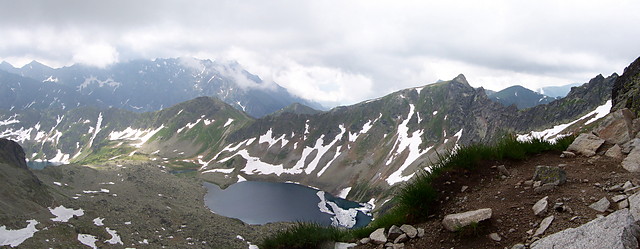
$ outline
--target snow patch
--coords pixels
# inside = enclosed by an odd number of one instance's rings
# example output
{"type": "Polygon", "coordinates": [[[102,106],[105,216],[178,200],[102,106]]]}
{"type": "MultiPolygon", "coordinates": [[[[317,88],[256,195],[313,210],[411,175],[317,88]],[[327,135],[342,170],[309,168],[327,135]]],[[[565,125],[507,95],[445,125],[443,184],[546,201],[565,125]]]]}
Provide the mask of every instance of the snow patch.
{"type": "Polygon", "coordinates": [[[348,187],[343,189],[338,193],[337,197],[339,197],[343,199],[347,199],[346,198],[351,190],[352,188],[353,187],[348,187]]]}
{"type": "Polygon", "coordinates": [[[394,145],[396,149],[394,153],[389,158],[386,163],[386,165],[390,165],[401,153],[408,149],[409,150],[409,154],[399,169],[390,175],[386,180],[389,185],[393,185],[397,183],[409,180],[416,173],[413,173],[407,176],[402,176],[402,172],[420,157],[428,152],[433,146],[421,151],[419,147],[422,142],[422,138],[423,130],[418,130],[409,135],[409,131],[408,124],[415,112],[415,106],[411,103],[408,116],[398,127],[398,137],[394,145]]]}
{"type": "Polygon", "coordinates": [[[50,219],[53,221],[68,222],[68,220],[74,216],[79,217],[84,215],[84,213],[83,209],[79,209],[75,210],[70,208],[66,208],[62,205],[53,209],[49,207],[50,213],[57,217],[50,219]]]}
{"type": "Polygon", "coordinates": [[[114,244],[114,245],[117,244],[123,245],[123,243],[120,237],[117,233],[117,231],[113,230],[112,230],[108,227],[106,227],[106,231],[112,236],[111,239],[105,241],[105,243],[114,244]]]}
{"type": "Polygon", "coordinates": [[[100,217],[93,219],[93,221],[94,225],[99,226],[103,226],[104,224],[103,225],[104,218],[98,218],[100,217]]]}
{"type": "Polygon", "coordinates": [[[229,118],[228,120],[224,125],[224,127],[226,127],[230,125],[234,120],[234,119],[229,118]]]}
{"type": "Polygon", "coordinates": [[[522,141],[528,141],[534,138],[538,138],[546,140],[553,142],[559,138],[564,137],[560,133],[567,128],[577,122],[585,119],[591,116],[595,115],[594,117],[586,121],[585,126],[605,116],[609,113],[612,106],[612,101],[608,100],[605,104],[601,105],[591,112],[571,122],[564,124],[557,125],[549,129],[544,130],[539,132],[533,131],[528,134],[517,135],[517,140],[522,141]]]}
{"type": "Polygon", "coordinates": [[[27,227],[20,229],[15,230],[7,229],[6,226],[0,226],[0,246],[7,246],[14,247],[18,246],[26,240],[32,237],[38,230],[35,226],[40,223],[33,219],[27,221],[27,227]]]}
{"type": "Polygon", "coordinates": [[[95,244],[95,243],[97,240],[98,239],[94,236],[89,234],[78,234],[77,239],[79,241],[83,244],[88,246],[94,249],[97,249],[97,247],[95,244]]]}

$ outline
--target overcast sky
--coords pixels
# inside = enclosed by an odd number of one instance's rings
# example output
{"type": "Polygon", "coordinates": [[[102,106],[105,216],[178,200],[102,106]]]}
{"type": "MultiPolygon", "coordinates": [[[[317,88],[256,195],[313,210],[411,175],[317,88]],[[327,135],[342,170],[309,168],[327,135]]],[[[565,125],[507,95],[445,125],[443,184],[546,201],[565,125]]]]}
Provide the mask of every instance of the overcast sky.
{"type": "Polygon", "coordinates": [[[597,74],[621,73],[640,53],[640,1],[625,0],[601,1],[520,1],[516,0],[494,1],[364,1],[241,0],[217,1],[203,0],[178,1],[152,0],[121,1],[83,0],[1,0],[0,17],[0,59],[19,67],[33,60],[55,67],[81,63],[104,67],[113,63],[143,58],[194,57],[201,59],[236,60],[248,70],[266,80],[274,81],[300,96],[318,101],[326,105],[349,104],[385,95],[396,90],[433,83],[439,79],[449,80],[462,72],[473,86],[496,90],[517,84],[533,89],[542,86],[586,82],[597,74]]]}

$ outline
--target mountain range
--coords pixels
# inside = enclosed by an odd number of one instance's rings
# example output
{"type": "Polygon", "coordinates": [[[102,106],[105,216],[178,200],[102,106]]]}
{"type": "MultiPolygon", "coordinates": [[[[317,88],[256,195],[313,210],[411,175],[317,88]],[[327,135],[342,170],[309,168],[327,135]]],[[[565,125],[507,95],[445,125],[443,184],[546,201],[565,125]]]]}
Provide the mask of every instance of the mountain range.
{"type": "MultiPolygon", "coordinates": [[[[139,161],[151,161],[177,172],[197,171],[200,178],[225,186],[244,179],[296,182],[335,193],[347,193],[347,197],[354,200],[379,202],[401,183],[411,178],[418,168],[427,168],[440,154],[471,143],[487,143],[504,134],[525,134],[535,130],[552,130],[543,135],[549,139],[561,131],[578,129],[600,115],[598,111],[610,108],[611,89],[618,74],[605,77],[599,75],[580,87],[574,87],[566,97],[523,110],[492,101],[483,88],[472,88],[462,74],[451,80],[399,91],[379,98],[320,112],[300,104],[279,107],[280,111],[257,118],[221,97],[199,97],[167,107],[157,101],[149,100],[151,104],[132,99],[119,90],[126,85],[119,77],[125,77],[124,70],[106,69],[102,71],[123,72],[122,76],[116,74],[95,76],[96,80],[87,80],[92,74],[80,73],[76,76],[52,73],[45,67],[27,64],[25,74],[14,68],[14,72],[1,74],[0,83],[14,79],[10,96],[15,96],[10,104],[3,103],[0,113],[0,136],[18,141],[25,149],[27,159],[93,165],[129,163],[139,161]],[[56,81],[75,82],[68,85],[57,83],[50,89],[44,87],[56,81]],[[83,103],[101,95],[95,106],[83,103]],[[44,82],[33,80],[37,75],[50,81],[44,82]],[[31,96],[25,87],[34,87],[31,96]],[[163,109],[142,113],[155,107],[163,109]],[[119,105],[104,105],[108,101],[119,105]]],[[[151,83],[145,74],[164,75],[170,79],[158,79],[159,85],[177,83],[171,75],[204,80],[182,70],[159,73],[152,67],[161,68],[166,64],[175,66],[181,62],[177,60],[157,60],[149,67],[146,62],[132,62],[145,70],[129,70],[138,87],[151,83]]],[[[207,68],[215,68],[215,62],[199,61],[210,66],[202,70],[214,79],[226,79],[207,68]]],[[[69,67],[81,71],[82,67],[69,67]]]]}
{"type": "Polygon", "coordinates": [[[254,117],[262,117],[294,103],[300,103],[316,109],[324,109],[321,105],[292,95],[287,90],[275,83],[265,81],[245,70],[237,62],[202,60],[187,58],[170,58],[172,59],[136,60],[115,64],[105,68],[90,67],[77,64],[72,66],[55,69],[34,61],[18,69],[3,61],[0,65],[0,109],[21,109],[34,108],[42,110],[46,108],[61,109],[88,106],[103,108],[111,107],[138,112],[157,111],[200,96],[216,97],[234,107],[254,117]]]}

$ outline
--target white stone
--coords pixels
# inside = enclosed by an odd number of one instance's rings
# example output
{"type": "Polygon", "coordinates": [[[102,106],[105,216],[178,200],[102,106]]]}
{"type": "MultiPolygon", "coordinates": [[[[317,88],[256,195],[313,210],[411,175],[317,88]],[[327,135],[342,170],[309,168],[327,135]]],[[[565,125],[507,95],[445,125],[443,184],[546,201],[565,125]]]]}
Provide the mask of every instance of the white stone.
{"type": "Polygon", "coordinates": [[[450,231],[455,231],[460,228],[464,227],[473,223],[477,223],[491,218],[492,214],[492,210],[489,208],[480,209],[461,213],[451,214],[445,216],[442,222],[445,228],[450,231]]]}
{"type": "Polygon", "coordinates": [[[536,202],[534,206],[532,208],[535,216],[542,216],[547,211],[548,207],[548,196],[545,196],[545,197],[536,202]]]}

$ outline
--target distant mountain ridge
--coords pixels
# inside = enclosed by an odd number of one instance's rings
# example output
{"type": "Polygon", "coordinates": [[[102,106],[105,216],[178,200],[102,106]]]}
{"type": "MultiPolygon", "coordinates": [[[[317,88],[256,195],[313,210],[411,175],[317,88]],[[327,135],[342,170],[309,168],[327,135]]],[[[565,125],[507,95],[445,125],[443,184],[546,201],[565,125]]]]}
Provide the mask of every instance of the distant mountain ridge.
{"type": "Polygon", "coordinates": [[[542,104],[546,104],[552,102],[558,98],[548,96],[538,93],[519,85],[515,85],[504,89],[500,91],[496,92],[488,92],[487,94],[489,98],[502,104],[506,106],[512,105],[516,105],[517,109],[525,109],[536,106],[542,104]]]}
{"type": "Polygon", "coordinates": [[[180,58],[171,59],[137,60],[115,64],[103,69],[78,65],[54,69],[34,61],[18,69],[5,62],[0,65],[0,71],[7,71],[0,76],[0,87],[13,91],[2,91],[7,98],[0,99],[0,106],[7,108],[53,107],[58,108],[62,106],[69,107],[84,105],[99,107],[114,107],[139,112],[155,111],[201,96],[213,96],[255,117],[262,117],[294,103],[299,103],[319,109],[323,108],[318,104],[292,95],[285,89],[273,82],[265,82],[257,76],[246,71],[237,62],[225,62],[180,58]],[[20,82],[30,82],[29,87],[23,89],[20,82]],[[46,84],[48,89],[44,89],[36,83],[46,84]],[[92,101],[78,102],[77,99],[87,99],[92,101]],[[29,106],[30,102],[35,102],[36,106],[29,106]],[[15,99],[20,95],[20,101],[15,99]]]}

